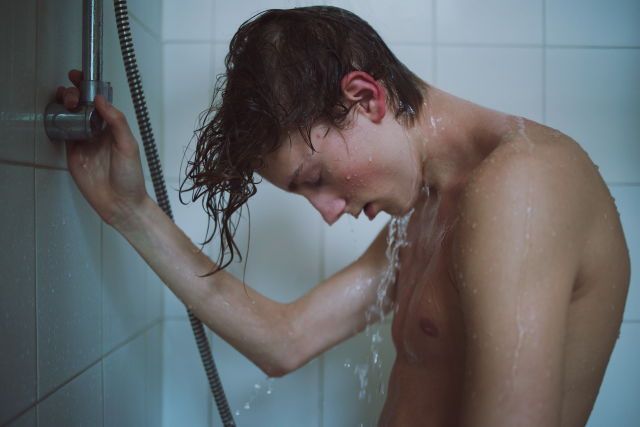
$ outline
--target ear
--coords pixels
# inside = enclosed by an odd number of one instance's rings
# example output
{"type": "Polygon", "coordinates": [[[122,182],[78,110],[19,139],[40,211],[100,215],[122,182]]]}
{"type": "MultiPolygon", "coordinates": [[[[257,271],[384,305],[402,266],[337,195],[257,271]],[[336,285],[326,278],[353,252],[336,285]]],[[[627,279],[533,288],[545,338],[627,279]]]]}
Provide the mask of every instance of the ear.
{"type": "Polygon", "coordinates": [[[372,76],[365,72],[359,71],[352,71],[343,77],[341,83],[341,89],[345,100],[349,103],[358,103],[361,108],[361,113],[367,116],[375,123],[379,123],[386,113],[386,91],[383,85],[376,81],[372,76]]]}

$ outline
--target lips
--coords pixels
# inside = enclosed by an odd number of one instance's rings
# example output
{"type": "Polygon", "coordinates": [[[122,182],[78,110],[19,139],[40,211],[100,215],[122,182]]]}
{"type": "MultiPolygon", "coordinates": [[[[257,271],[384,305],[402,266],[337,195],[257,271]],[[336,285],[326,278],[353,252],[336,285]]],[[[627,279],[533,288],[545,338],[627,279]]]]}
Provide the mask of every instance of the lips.
{"type": "Polygon", "coordinates": [[[363,210],[365,214],[369,219],[370,221],[374,219],[377,214],[378,213],[376,208],[374,207],[372,203],[368,203],[364,206],[363,210]]]}

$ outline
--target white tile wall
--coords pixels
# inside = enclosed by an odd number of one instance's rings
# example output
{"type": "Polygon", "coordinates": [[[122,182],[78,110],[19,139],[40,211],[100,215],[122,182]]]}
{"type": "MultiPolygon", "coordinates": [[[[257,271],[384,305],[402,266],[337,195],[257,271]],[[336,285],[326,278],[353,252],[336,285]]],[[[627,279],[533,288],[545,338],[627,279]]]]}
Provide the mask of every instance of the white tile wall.
{"type": "Polygon", "coordinates": [[[36,241],[38,360],[38,393],[40,397],[48,393],[59,384],[96,361],[101,356],[101,297],[100,220],[80,194],[70,176],[64,171],[37,169],[35,177],[36,212],[36,241]]]}
{"type": "Polygon", "coordinates": [[[201,426],[208,425],[210,395],[206,377],[188,320],[180,320],[168,319],[164,322],[162,375],[163,381],[162,422],[164,427],[201,426]]]}
{"type": "Polygon", "coordinates": [[[162,17],[163,35],[163,40],[210,40],[212,33],[212,17],[213,1],[209,0],[164,0],[162,17]]]}
{"type": "Polygon", "coordinates": [[[165,43],[164,48],[164,134],[167,142],[163,160],[164,167],[167,178],[173,178],[184,175],[186,160],[195,147],[195,139],[191,143],[187,156],[183,161],[185,151],[188,147],[198,123],[199,114],[210,106],[211,100],[213,77],[210,71],[210,64],[211,46],[206,43],[165,43]]]}
{"type": "Polygon", "coordinates": [[[546,0],[546,39],[548,44],[599,46],[640,46],[640,3],[635,0],[615,0],[611,1],[597,0],[574,0],[552,1],[546,0]]]}
{"type": "Polygon", "coordinates": [[[607,182],[640,183],[640,169],[638,165],[640,153],[640,81],[637,77],[640,70],[640,49],[551,49],[547,51],[545,96],[546,100],[547,123],[567,133],[579,142],[599,167],[602,174],[607,182]]]}
{"type": "Polygon", "coordinates": [[[437,86],[460,97],[503,112],[524,116],[537,121],[543,121],[543,48],[495,47],[439,47],[437,53],[437,86]]]}
{"type": "Polygon", "coordinates": [[[501,44],[541,44],[543,31],[543,0],[534,0],[523,2],[518,2],[507,0],[492,0],[480,2],[472,0],[449,0],[437,2],[437,43],[455,43],[474,44],[478,43],[501,44]]]}
{"type": "Polygon", "coordinates": [[[385,0],[370,0],[366,1],[348,0],[328,0],[327,4],[343,8],[351,11],[366,21],[376,30],[386,43],[427,43],[432,41],[433,13],[432,0],[411,0],[398,3],[385,0]]]}
{"type": "Polygon", "coordinates": [[[102,362],[99,362],[77,376],[37,406],[38,427],[80,426],[84,425],[89,426],[103,426],[103,407],[102,403],[103,397],[102,370],[102,362]]]}
{"type": "Polygon", "coordinates": [[[105,357],[103,361],[104,383],[104,427],[135,426],[144,426],[146,422],[146,389],[147,377],[145,343],[145,334],[139,334],[131,341],[105,357]]]}
{"type": "Polygon", "coordinates": [[[102,352],[107,353],[125,341],[145,327],[146,317],[145,298],[147,294],[147,289],[145,285],[147,267],[142,259],[127,241],[111,227],[102,223],[102,285],[102,352]]]}
{"type": "Polygon", "coordinates": [[[3,230],[0,234],[0,245],[2,252],[0,259],[0,269],[2,276],[0,290],[0,341],[2,345],[0,369],[0,410],[0,424],[4,423],[14,415],[34,402],[36,398],[36,310],[35,287],[34,196],[34,171],[32,167],[15,166],[0,164],[0,200],[9,201],[0,212],[0,222],[3,230]]]}
{"type": "Polygon", "coordinates": [[[32,83],[35,78],[35,58],[36,24],[35,20],[31,19],[35,14],[36,0],[17,2],[1,2],[0,7],[0,15],[6,19],[0,27],[0,55],[3,59],[0,69],[0,80],[15,89],[9,91],[5,91],[0,99],[0,111],[5,116],[0,121],[0,159],[28,162],[33,162],[34,156],[34,120],[33,116],[35,99],[35,88],[32,83]]]}
{"type": "MultiPolygon", "coordinates": [[[[0,238],[5,252],[0,259],[3,274],[0,303],[0,340],[3,344],[0,361],[0,425],[10,420],[12,426],[104,425],[103,406],[113,404],[103,401],[103,362],[108,372],[105,384],[109,393],[129,394],[127,403],[140,413],[132,425],[161,425],[161,343],[162,289],[136,254],[118,237],[106,230],[104,242],[99,218],[83,199],[66,170],[64,145],[51,143],[45,138],[41,115],[59,84],[69,85],[67,73],[70,68],[80,68],[82,2],[78,0],[49,1],[27,0],[22,2],[3,2],[0,8],[0,54],[7,60],[0,63],[0,193],[6,206],[0,215],[0,238]],[[144,376],[153,374],[153,381],[123,387],[118,365],[130,367],[136,363],[144,376]],[[108,344],[121,343],[135,330],[144,334],[118,348],[103,361],[103,311],[105,315],[105,338],[108,344]],[[101,274],[104,269],[107,282],[103,294],[101,274]]],[[[152,120],[160,124],[162,96],[161,2],[132,1],[133,19],[131,23],[152,120]]],[[[137,132],[116,33],[112,2],[104,2],[104,77],[114,85],[116,106],[122,109],[137,132]]],[[[126,418],[127,412],[119,412],[120,402],[108,417],[126,418]]],[[[160,126],[155,138],[162,149],[162,130],[160,126]]]]}
{"type": "MultiPolygon", "coordinates": [[[[216,336],[212,341],[212,345],[218,366],[221,380],[224,385],[230,408],[238,425],[255,426],[267,423],[271,425],[283,427],[307,426],[312,427],[318,426],[319,415],[319,368],[317,358],[298,370],[284,377],[269,380],[264,373],[235,349],[216,336]]],[[[214,406],[211,419],[218,424],[220,419],[214,406]]]]}

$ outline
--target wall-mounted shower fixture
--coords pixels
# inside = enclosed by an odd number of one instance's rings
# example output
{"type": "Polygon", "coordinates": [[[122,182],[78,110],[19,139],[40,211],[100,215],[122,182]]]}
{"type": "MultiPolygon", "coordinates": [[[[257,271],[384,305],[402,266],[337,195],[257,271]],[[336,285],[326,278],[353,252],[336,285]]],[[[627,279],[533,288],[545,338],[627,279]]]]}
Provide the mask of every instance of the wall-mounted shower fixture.
{"type": "Polygon", "coordinates": [[[82,62],[83,80],[80,87],[80,101],[76,111],[69,111],[61,104],[53,102],[47,105],[45,110],[44,123],[46,133],[51,140],[87,140],[97,135],[104,127],[104,122],[97,112],[94,105],[95,96],[99,94],[105,96],[111,103],[112,97],[112,89],[109,82],[102,82],[102,72],[103,0],[84,0],[83,5],[83,37],[82,62]]]}

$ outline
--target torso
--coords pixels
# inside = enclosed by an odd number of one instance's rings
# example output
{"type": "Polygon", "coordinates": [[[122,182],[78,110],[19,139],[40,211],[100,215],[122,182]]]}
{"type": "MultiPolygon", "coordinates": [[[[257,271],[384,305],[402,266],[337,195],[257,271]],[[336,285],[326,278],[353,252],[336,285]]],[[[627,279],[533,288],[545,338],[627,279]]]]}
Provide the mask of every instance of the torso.
{"type": "MultiPolygon", "coordinates": [[[[455,426],[461,397],[465,358],[464,331],[464,315],[450,270],[451,237],[455,231],[457,212],[457,195],[453,194],[440,196],[437,203],[424,197],[416,206],[407,230],[409,245],[402,249],[395,293],[396,311],[392,326],[392,335],[397,354],[389,382],[386,402],[378,426],[390,427],[431,426],[455,426]]],[[[536,144],[536,152],[556,163],[560,173],[578,174],[586,202],[594,209],[584,215],[597,215],[587,233],[589,237],[584,248],[579,271],[574,280],[565,340],[565,368],[563,382],[562,426],[581,426],[586,423],[599,389],[608,360],[618,335],[629,283],[629,267],[628,254],[617,211],[606,186],[588,158],[574,141],[554,130],[526,120],[527,143],[536,144]]],[[[523,144],[516,138],[508,144],[523,144]]]]}

